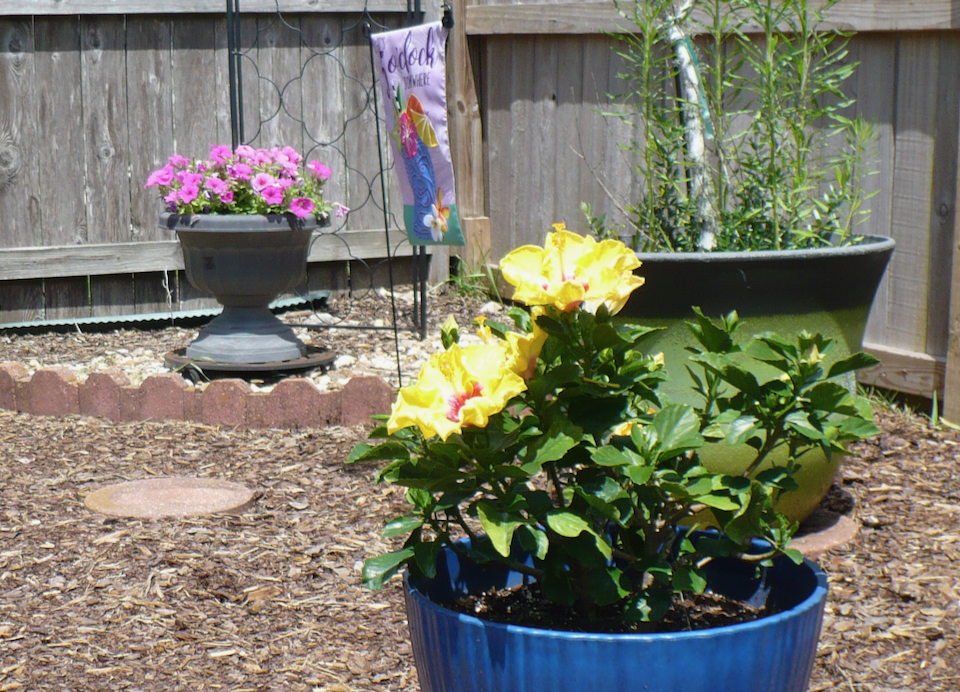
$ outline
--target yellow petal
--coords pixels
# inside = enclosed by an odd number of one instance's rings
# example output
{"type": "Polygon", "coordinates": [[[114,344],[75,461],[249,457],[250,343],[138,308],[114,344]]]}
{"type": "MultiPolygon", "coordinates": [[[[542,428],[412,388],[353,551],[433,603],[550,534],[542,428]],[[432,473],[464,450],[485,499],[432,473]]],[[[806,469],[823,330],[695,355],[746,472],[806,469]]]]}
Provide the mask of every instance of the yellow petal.
{"type": "Polygon", "coordinates": [[[387,425],[389,433],[411,426],[417,426],[426,437],[439,436],[445,440],[452,434],[461,432],[464,426],[486,426],[490,416],[502,410],[510,399],[526,389],[521,377],[507,368],[507,353],[499,343],[494,345],[481,344],[462,348],[455,343],[448,351],[433,354],[421,370],[417,383],[401,390],[387,425]]]}

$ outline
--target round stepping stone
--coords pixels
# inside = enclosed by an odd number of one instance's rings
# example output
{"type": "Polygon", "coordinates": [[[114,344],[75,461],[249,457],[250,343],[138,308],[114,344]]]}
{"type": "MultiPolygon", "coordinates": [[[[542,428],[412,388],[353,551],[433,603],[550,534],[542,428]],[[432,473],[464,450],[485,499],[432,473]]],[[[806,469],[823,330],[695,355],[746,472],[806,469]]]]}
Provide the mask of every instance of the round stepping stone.
{"type": "Polygon", "coordinates": [[[95,512],[115,516],[150,519],[197,516],[237,510],[252,502],[254,495],[252,491],[239,484],[219,479],[184,477],[164,477],[138,480],[107,486],[88,495],[85,500],[86,507],[95,512]]]}
{"type": "Polygon", "coordinates": [[[801,525],[797,536],[792,540],[790,547],[798,550],[810,559],[816,559],[819,555],[828,550],[839,547],[853,540],[858,533],[859,525],[854,519],[844,514],[838,514],[818,507],[801,525]]]}

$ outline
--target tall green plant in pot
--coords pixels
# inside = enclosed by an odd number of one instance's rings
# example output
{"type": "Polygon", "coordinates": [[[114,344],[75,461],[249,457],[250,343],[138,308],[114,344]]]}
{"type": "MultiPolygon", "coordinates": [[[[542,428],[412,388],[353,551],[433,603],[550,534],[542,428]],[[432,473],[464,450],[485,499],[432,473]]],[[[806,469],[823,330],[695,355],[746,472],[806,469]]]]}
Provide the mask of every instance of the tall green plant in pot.
{"type": "Polygon", "coordinates": [[[740,346],[734,338],[741,322],[734,313],[716,322],[696,312],[689,326],[696,342],[684,358],[699,374],[695,405],[667,402],[660,396],[665,375],[663,355],[646,355],[641,347],[653,330],[614,319],[641,280],[632,274],[638,261],[619,241],[594,242],[559,228],[542,247],[520,247],[501,261],[505,279],[518,286],[515,298],[532,308],[511,310],[512,325],[483,322],[484,344],[460,347],[455,324],[444,332],[445,350],[430,357],[416,383],[401,390],[389,420],[351,454],[351,460],[387,461],[378,478],[407,489],[410,511],[386,524],[385,538],[405,537],[395,550],[365,561],[364,581],[377,588],[405,564],[408,619],[423,692],[577,691],[594,688],[618,692],[745,690],[805,691],[815,651],[827,579],[788,545],[796,525],[774,509],[778,497],[791,491],[798,461],[810,447],[838,454],[847,442],[875,433],[869,405],[831,380],[835,375],[874,362],[862,353],[823,368],[830,341],[819,335],[759,336],[740,346]],[[785,461],[762,473],[726,474],[705,469],[701,453],[710,439],[747,442],[764,458],[782,450],[785,461]],[[714,598],[741,612],[733,619],[706,623],[688,602],[714,598]],[[681,522],[702,523],[707,508],[712,509],[721,533],[687,533],[681,522]],[[782,373],[776,384],[757,397],[757,369],[771,367],[782,373]]]}
{"type": "MultiPolygon", "coordinates": [[[[616,229],[587,213],[589,225],[602,235],[617,235],[637,249],[650,289],[632,297],[621,315],[663,328],[647,346],[668,355],[668,362],[679,363],[691,339],[684,324],[694,304],[714,318],[736,309],[755,330],[791,334],[802,328],[822,333],[836,341],[833,358],[841,359],[860,349],[870,308],[894,246],[893,240],[858,234],[858,226],[866,218],[864,179],[873,138],[872,128],[859,117],[847,117],[854,103],[842,90],[856,66],[847,59],[847,34],[824,28],[823,12],[834,3],[814,6],[805,0],[690,0],[680,3],[657,0],[620,4],[620,13],[634,28],[617,45],[631,89],[616,114],[637,124],[638,138],[623,144],[634,162],[640,184],[637,197],[622,204],[630,223],[616,229]]],[[[813,453],[796,477],[802,488],[783,508],[796,519],[808,515],[829,487],[841,462],[813,453]]],[[[733,473],[751,461],[752,452],[742,446],[734,450],[715,448],[710,463],[733,473]]],[[[688,401],[689,377],[678,365],[664,393],[677,401],[688,401]]]]}

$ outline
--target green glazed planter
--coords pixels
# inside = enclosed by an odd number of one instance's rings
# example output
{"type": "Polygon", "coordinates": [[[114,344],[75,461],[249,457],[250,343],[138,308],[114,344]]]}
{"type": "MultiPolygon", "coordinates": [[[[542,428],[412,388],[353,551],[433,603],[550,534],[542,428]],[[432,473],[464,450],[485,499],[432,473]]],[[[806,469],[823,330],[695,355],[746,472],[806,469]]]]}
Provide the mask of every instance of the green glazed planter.
{"type": "MultiPolygon", "coordinates": [[[[893,239],[869,236],[856,246],[803,250],[705,253],[636,253],[643,264],[636,273],[645,278],[645,284],[633,294],[619,316],[663,329],[644,343],[648,353],[664,352],[670,381],[660,388],[671,401],[698,404],[685,366],[689,354],[684,349],[695,342],[685,323],[694,317],[690,306],[699,306],[708,317],[716,318],[736,310],[744,323],[740,332],[744,337],[763,332],[774,332],[788,337],[803,329],[824,334],[837,342],[830,359],[837,360],[861,349],[863,336],[873,300],[895,246],[893,239]]],[[[816,507],[834,480],[842,461],[838,455],[829,460],[819,451],[801,457],[801,469],[795,477],[801,489],[786,495],[778,508],[794,520],[802,520],[816,507]]],[[[701,455],[709,469],[739,475],[755,455],[752,448],[713,445],[701,455]]],[[[772,368],[767,380],[780,374],[772,368]]],[[[845,384],[855,385],[852,377],[845,384]]]]}

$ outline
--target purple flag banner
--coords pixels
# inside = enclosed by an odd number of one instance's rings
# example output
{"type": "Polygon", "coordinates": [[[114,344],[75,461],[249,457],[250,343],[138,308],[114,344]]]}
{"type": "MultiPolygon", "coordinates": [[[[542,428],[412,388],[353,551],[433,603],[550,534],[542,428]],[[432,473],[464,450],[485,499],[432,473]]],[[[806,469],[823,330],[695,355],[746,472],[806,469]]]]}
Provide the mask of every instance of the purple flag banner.
{"type": "Polygon", "coordinates": [[[450,153],[447,118],[445,64],[445,42],[448,30],[439,22],[372,35],[377,72],[384,97],[387,130],[389,134],[404,207],[404,223],[411,245],[465,245],[456,205],[453,168],[450,153]]]}

